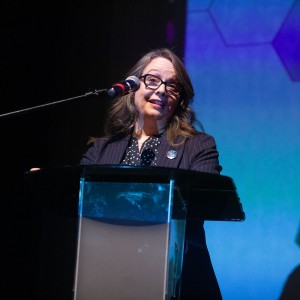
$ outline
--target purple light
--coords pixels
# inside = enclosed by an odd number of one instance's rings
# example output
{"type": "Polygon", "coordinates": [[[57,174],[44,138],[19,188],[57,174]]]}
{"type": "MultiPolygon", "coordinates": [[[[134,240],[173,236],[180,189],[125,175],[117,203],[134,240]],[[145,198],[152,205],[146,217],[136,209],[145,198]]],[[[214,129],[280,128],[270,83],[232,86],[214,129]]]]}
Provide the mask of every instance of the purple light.
{"type": "Polygon", "coordinates": [[[273,46],[290,76],[293,81],[300,81],[300,1],[297,1],[275,38],[273,42],[273,46]]]}
{"type": "Polygon", "coordinates": [[[168,21],[166,25],[166,39],[167,43],[172,44],[174,40],[174,25],[173,21],[168,21]]]}

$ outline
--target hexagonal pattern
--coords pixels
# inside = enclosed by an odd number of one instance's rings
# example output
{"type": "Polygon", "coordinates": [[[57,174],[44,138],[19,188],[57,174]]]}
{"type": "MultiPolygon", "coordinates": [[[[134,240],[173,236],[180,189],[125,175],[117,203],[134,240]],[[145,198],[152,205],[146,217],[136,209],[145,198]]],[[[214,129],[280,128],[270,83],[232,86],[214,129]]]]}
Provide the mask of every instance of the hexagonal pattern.
{"type": "Polygon", "coordinates": [[[209,8],[209,7],[213,2],[213,0],[189,0],[188,3],[188,7],[190,12],[195,11],[205,10],[209,8]]]}
{"type": "Polygon", "coordinates": [[[279,0],[259,1],[231,0],[216,0],[211,6],[210,11],[211,15],[215,22],[223,39],[227,45],[245,45],[271,42],[289,11],[293,5],[293,0],[287,0],[283,1],[279,0]]]}
{"type": "Polygon", "coordinates": [[[294,81],[300,81],[300,1],[297,0],[291,10],[281,28],[277,34],[273,42],[273,46],[278,54],[290,77],[294,81]]]}

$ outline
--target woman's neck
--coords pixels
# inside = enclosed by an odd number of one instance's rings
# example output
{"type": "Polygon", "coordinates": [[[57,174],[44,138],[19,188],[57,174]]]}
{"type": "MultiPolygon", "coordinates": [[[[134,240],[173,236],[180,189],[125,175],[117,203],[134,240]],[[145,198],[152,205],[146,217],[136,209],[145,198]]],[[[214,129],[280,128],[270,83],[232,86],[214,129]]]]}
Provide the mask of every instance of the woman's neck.
{"type": "Polygon", "coordinates": [[[164,132],[166,128],[157,122],[150,124],[145,123],[137,122],[135,128],[135,134],[136,132],[137,136],[146,137],[158,135],[164,132]]]}
{"type": "Polygon", "coordinates": [[[157,124],[154,126],[143,126],[141,129],[139,125],[141,124],[136,124],[135,131],[135,133],[136,137],[137,137],[139,150],[140,150],[144,142],[151,136],[155,136],[163,133],[164,132],[164,128],[159,129],[157,126],[157,124]]]}

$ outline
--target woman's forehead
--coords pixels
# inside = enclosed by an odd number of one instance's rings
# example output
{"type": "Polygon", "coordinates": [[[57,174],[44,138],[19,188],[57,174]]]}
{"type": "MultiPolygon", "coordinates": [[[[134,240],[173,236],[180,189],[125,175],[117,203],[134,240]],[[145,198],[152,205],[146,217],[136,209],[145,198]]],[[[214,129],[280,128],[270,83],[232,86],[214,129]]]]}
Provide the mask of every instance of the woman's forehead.
{"type": "Polygon", "coordinates": [[[154,72],[159,73],[167,74],[171,75],[175,75],[175,70],[173,64],[168,59],[161,57],[160,57],[153,59],[144,69],[144,73],[154,72]]]}

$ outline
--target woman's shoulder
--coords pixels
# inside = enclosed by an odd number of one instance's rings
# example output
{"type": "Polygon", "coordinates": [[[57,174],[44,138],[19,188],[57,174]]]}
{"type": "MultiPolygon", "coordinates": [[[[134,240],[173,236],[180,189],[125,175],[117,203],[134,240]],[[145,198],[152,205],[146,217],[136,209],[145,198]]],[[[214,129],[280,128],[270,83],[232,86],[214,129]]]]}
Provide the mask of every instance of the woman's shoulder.
{"type": "Polygon", "coordinates": [[[108,138],[104,137],[90,137],[88,140],[87,145],[91,147],[92,146],[103,144],[108,142],[109,140],[108,138]]]}
{"type": "Polygon", "coordinates": [[[104,148],[109,144],[116,145],[123,142],[123,141],[127,141],[131,138],[129,134],[128,136],[118,137],[106,137],[106,136],[90,138],[88,142],[88,144],[89,148],[93,148],[100,149],[104,148]]]}
{"type": "Polygon", "coordinates": [[[189,138],[185,141],[185,145],[184,147],[186,152],[191,154],[193,153],[197,153],[205,151],[210,149],[217,149],[217,147],[215,139],[212,135],[202,132],[198,132],[198,133],[189,138]]]}
{"type": "Polygon", "coordinates": [[[211,143],[215,144],[215,138],[211,135],[210,134],[198,131],[197,134],[193,135],[190,139],[187,139],[187,143],[192,143],[190,144],[199,143],[211,143]]]}

